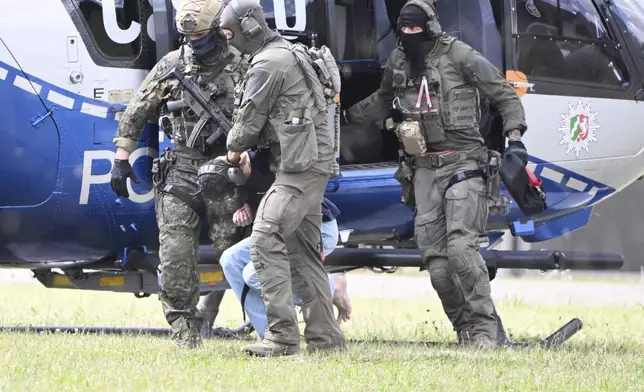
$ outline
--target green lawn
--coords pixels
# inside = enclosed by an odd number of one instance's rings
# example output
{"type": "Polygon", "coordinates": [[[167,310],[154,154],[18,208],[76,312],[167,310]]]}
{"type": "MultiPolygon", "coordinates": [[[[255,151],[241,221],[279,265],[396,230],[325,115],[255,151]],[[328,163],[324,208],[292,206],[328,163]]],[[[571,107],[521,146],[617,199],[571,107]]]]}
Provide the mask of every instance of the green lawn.
{"type": "MultiPolygon", "coordinates": [[[[0,336],[0,391],[69,391],[73,390],[130,391],[146,390],[235,391],[261,390],[280,391],[419,391],[442,390],[456,391],[523,390],[556,391],[600,390],[623,391],[644,390],[644,307],[534,307],[514,301],[497,304],[508,330],[516,340],[535,340],[545,337],[573,317],[581,317],[585,328],[560,348],[548,351],[540,349],[500,349],[484,352],[456,348],[449,345],[428,346],[420,344],[396,345],[382,342],[351,344],[347,353],[330,357],[317,357],[303,353],[297,356],[275,359],[246,358],[240,350],[245,342],[207,340],[203,349],[179,353],[167,338],[134,336],[25,334],[4,332],[0,336]]],[[[44,325],[166,326],[156,296],[138,300],[131,294],[87,292],[68,290],[50,290],[34,285],[0,286],[0,324],[44,325]]],[[[438,302],[363,299],[355,298],[353,321],[342,326],[348,338],[366,340],[455,341],[438,302]]],[[[239,305],[230,291],[225,298],[219,323],[232,327],[241,321],[239,305]]]]}

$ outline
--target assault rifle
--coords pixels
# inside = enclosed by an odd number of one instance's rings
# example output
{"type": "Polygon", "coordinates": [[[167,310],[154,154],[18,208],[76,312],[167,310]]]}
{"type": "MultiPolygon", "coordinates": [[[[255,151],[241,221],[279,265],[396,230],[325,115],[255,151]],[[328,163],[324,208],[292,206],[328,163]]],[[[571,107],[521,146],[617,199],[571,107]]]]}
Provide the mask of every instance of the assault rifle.
{"type": "Polygon", "coordinates": [[[233,125],[224,114],[217,104],[211,101],[210,96],[203,91],[190,77],[185,77],[182,73],[175,68],[166,76],[176,78],[185,92],[183,100],[171,101],[166,104],[168,111],[173,112],[188,107],[199,117],[199,119],[186,142],[187,147],[193,148],[206,123],[211,119],[213,125],[216,129],[213,133],[206,141],[207,145],[212,145],[223,136],[225,139],[233,125]]]}

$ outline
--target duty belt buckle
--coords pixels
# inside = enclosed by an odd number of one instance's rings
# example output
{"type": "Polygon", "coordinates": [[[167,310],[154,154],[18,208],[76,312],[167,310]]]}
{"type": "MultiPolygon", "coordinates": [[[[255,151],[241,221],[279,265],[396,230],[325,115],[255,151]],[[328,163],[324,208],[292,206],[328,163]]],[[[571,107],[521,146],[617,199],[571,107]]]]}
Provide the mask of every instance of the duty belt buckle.
{"type": "Polygon", "coordinates": [[[432,162],[435,167],[442,167],[445,163],[445,159],[443,155],[433,155],[432,158],[432,162]]]}
{"type": "Polygon", "coordinates": [[[164,150],[163,156],[167,162],[174,162],[176,156],[172,150],[168,147],[167,146],[164,150]]]}

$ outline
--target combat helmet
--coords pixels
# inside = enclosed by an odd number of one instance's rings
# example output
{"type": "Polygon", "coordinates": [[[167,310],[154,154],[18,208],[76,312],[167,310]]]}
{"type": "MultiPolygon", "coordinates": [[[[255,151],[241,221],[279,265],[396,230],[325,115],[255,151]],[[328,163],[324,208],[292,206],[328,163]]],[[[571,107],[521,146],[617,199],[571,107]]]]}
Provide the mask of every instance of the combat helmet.
{"type": "Polygon", "coordinates": [[[221,0],[183,0],[178,10],[175,19],[177,28],[180,33],[185,36],[187,41],[192,49],[194,57],[199,61],[206,64],[212,64],[216,63],[223,58],[222,54],[227,50],[227,41],[222,30],[219,26],[219,20],[223,7],[221,0]]]}
{"type": "Polygon", "coordinates": [[[221,12],[223,8],[222,0],[182,0],[181,4],[176,14],[175,21],[179,33],[186,36],[191,35],[198,35],[209,32],[212,28],[218,26],[221,12]]]}

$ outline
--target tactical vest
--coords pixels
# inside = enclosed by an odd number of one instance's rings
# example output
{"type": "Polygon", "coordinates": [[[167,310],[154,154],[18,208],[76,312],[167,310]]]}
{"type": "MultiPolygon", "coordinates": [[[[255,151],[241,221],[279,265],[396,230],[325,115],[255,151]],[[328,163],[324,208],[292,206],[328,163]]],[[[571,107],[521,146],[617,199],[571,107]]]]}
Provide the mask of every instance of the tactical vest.
{"type": "Polygon", "coordinates": [[[424,154],[430,147],[446,140],[446,132],[479,128],[480,114],[479,92],[477,88],[469,85],[461,73],[459,64],[463,62],[463,54],[449,52],[455,38],[444,36],[426,57],[424,72],[415,79],[409,78],[409,64],[405,62],[404,55],[400,50],[394,64],[392,82],[394,94],[393,109],[401,112],[403,121],[396,126],[396,132],[404,146],[407,153],[414,156],[424,154]],[[444,62],[445,58],[455,65],[456,72],[444,62]]]}
{"type": "MultiPolygon", "coordinates": [[[[171,112],[164,112],[160,119],[162,129],[174,141],[176,152],[185,155],[193,155],[197,157],[211,157],[226,153],[225,136],[211,146],[207,144],[208,137],[214,133],[211,127],[211,122],[207,123],[191,149],[185,144],[190,138],[199,119],[198,115],[189,107],[183,107],[182,109],[171,112]]],[[[228,119],[232,118],[234,106],[234,91],[235,83],[233,79],[239,80],[239,75],[235,78],[234,71],[231,75],[231,67],[238,65],[233,63],[223,66],[210,68],[197,66],[192,60],[190,53],[186,53],[183,57],[182,65],[184,75],[191,77],[221,110],[228,119]]],[[[178,80],[172,78],[167,102],[179,101],[188,97],[188,93],[182,88],[178,80]]],[[[228,61],[232,61],[236,56],[229,55],[228,61]]]]}
{"type": "MultiPolygon", "coordinates": [[[[323,127],[314,122],[320,112],[324,112],[328,117],[328,108],[334,101],[341,87],[338,67],[329,50],[324,45],[320,49],[308,48],[300,44],[294,44],[280,38],[265,45],[261,52],[255,55],[253,62],[261,61],[277,51],[286,50],[290,52],[304,77],[303,81],[312,95],[299,97],[299,106],[293,107],[290,113],[283,113],[285,121],[269,131],[262,130],[259,135],[257,148],[269,148],[276,159],[279,170],[286,172],[301,172],[306,171],[319,164],[318,169],[336,175],[340,166],[334,163],[331,150],[317,150],[323,145],[333,145],[339,158],[339,116],[335,116],[332,124],[338,128],[330,135],[325,135],[329,130],[327,125],[323,127]],[[329,136],[329,143],[320,142],[329,136]],[[317,162],[320,156],[326,161],[317,162]],[[331,156],[327,164],[326,155],[331,156]]],[[[243,81],[235,90],[235,117],[242,102],[247,80],[243,81]]]]}

